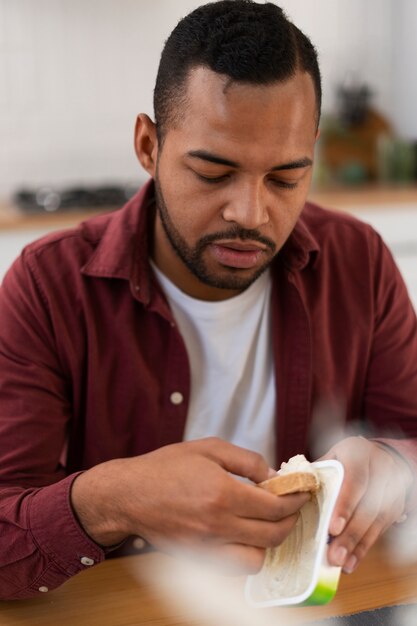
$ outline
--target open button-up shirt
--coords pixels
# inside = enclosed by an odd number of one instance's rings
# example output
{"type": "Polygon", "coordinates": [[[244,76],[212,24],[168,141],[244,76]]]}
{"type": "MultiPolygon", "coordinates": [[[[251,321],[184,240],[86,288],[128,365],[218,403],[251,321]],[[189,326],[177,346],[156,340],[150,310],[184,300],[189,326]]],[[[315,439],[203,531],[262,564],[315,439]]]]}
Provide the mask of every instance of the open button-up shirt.
{"type": "MultiPolygon", "coordinates": [[[[78,227],[48,236],[28,246],[7,273],[0,291],[0,598],[24,598],[52,589],[73,575],[105,558],[105,551],[88,538],[73,513],[69,495],[72,482],[79,472],[110,459],[143,454],[166,444],[182,441],[190,392],[190,371],[185,346],[163,293],[149,265],[149,248],[153,219],[153,185],[151,180],[125,207],[113,213],[89,219],[78,227]]],[[[272,336],[277,390],[276,422],[277,462],[299,453],[308,453],[312,441],[353,420],[369,427],[371,436],[382,437],[408,461],[414,473],[417,469],[417,374],[417,321],[403,282],[386,247],[372,229],[353,218],[306,204],[296,227],[272,264],[272,336]]],[[[417,507],[416,489],[409,495],[409,510],[417,507]]]]}

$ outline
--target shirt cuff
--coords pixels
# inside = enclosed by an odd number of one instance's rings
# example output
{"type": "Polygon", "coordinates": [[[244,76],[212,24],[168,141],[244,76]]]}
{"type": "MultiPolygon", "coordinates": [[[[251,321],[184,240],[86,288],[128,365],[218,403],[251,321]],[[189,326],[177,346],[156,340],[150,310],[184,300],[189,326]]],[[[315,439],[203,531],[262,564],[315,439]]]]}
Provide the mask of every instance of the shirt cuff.
{"type": "Polygon", "coordinates": [[[53,569],[56,573],[55,580],[51,570],[50,575],[49,586],[55,587],[63,583],[65,579],[74,575],[104,560],[106,552],[88,536],[80,525],[73,511],[70,499],[71,488],[74,481],[82,471],[71,475],[55,484],[41,488],[32,494],[28,514],[28,527],[36,544],[41,552],[55,565],[53,569]],[[61,577],[57,574],[61,569],[61,577]]]}

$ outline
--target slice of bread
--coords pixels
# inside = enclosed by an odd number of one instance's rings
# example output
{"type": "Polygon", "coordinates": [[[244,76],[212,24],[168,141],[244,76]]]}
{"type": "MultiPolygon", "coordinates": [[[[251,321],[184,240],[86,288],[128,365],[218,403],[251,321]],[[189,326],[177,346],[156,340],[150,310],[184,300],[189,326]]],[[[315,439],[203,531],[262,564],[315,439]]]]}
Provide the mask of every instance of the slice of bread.
{"type": "Polygon", "coordinates": [[[275,495],[279,496],[299,492],[306,492],[308,491],[314,493],[318,491],[320,487],[320,484],[317,478],[313,473],[307,472],[298,472],[296,471],[284,474],[277,474],[277,476],[262,482],[258,484],[258,486],[275,495]]]}

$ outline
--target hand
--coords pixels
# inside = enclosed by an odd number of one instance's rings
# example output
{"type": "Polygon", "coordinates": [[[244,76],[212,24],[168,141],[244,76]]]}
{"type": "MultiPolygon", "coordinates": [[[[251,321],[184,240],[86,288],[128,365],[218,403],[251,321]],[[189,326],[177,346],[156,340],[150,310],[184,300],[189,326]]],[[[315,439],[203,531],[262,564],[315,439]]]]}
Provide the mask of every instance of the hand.
{"type": "Polygon", "coordinates": [[[344,573],[351,573],[381,534],[395,522],[399,521],[404,511],[407,490],[413,480],[411,472],[406,463],[393,451],[382,444],[359,437],[350,437],[338,443],[321,459],[338,459],[345,467],[345,476],[341,491],[330,524],[330,534],[335,537],[330,544],[328,551],[329,562],[343,567],[344,573]]]}
{"type": "Polygon", "coordinates": [[[199,440],[170,445],[138,457],[110,461],[99,465],[78,476],[74,481],[71,496],[74,509],[84,529],[98,544],[111,545],[119,542],[129,535],[139,535],[159,549],[209,549],[210,556],[218,557],[248,573],[257,571],[262,565],[266,548],[279,545],[291,531],[298,517],[297,512],[309,498],[309,494],[296,494],[277,497],[253,485],[238,481],[231,473],[248,478],[256,484],[270,477],[271,470],[260,455],[215,438],[199,440]]]}

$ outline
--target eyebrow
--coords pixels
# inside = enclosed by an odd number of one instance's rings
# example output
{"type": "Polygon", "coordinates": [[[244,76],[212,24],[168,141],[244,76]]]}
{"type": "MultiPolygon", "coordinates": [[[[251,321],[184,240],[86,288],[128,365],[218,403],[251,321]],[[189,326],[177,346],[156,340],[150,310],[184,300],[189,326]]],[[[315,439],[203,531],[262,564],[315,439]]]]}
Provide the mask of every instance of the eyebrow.
{"type": "MultiPolygon", "coordinates": [[[[229,160],[204,150],[197,150],[193,151],[189,151],[186,156],[188,156],[213,163],[227,166],[235,168],[239,168],[240,164],[234,161],[229,160]]],[[[302,158],[286,163],[275,166],[270,169],[270,171],[276,171],[296,169],[310,167],[313,163],[311,159],[307,157],[302,157],[302,158]]]]}

